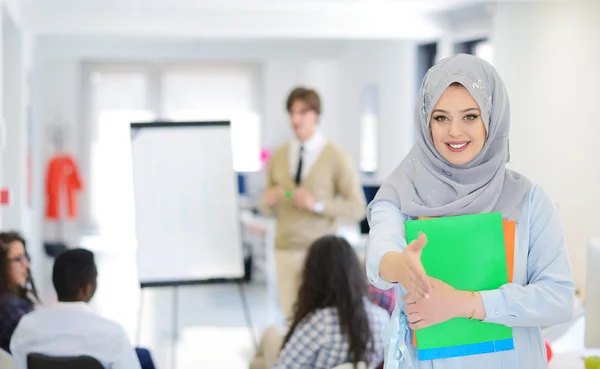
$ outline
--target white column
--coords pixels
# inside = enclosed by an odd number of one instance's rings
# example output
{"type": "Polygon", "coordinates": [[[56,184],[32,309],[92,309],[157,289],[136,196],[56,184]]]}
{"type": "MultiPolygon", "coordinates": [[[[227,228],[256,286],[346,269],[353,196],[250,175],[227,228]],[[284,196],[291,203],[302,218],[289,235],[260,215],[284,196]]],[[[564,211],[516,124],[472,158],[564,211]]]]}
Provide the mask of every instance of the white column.
{"type": "Polygon", "coordinates": [[[492,37],[495,65],[506,84],[511,102],[511,143],[512,162],[510,166],[541,185],[548,191],[559,207],[566,234],[566,240],[577,285],[583,288],[585,281],[586,249],[588,237],[600,235],[600,154],[600,118],[596,111],[600,105],[600,70],[597,65],[600,58],[600,1],[574,1],[565,2],[500,2],[496,8],[492,37]]]}
{"type": "Polygon", "coordinates": [[[343,123],[340,118],[340,105],[341,107],[340,94],[341,64],[339,58],[332,58],[328,59],[317,59],[308,61],[306,68],[306,84],[310,87],[315,89],[320,94],[322,106],[322,112],[320,122],[320,129],[328,138],[334,142],[339,143],[340,132],[344,129],[343,123]]]}
{"type": "Polygon", "coordinates": [[[23,100],[24,84],[21,48],[21,31],[12,18],[5,18],[3,28],[3,98],[5,125],[7,138],[3,158],[3,182],[10,190],[10,205],[4,209],[3,228],[22,231],[23,216],[26,204],[26,130],[22,104],[23,100]]]}
{"type": "Polygon", "coordinates": [[[32,99],[32,87],[31,82],[33,68],[34,40],[34,36],[25,29],[21,29],[20,35],[21,49],[21,62],[20,85],[21,83],[20,105],[21,119],[23,130],[23,146],[22,151],[24,156],[23,175],[23,210],[21,221],[23,230],[32,240],[37,239],[37,234],[40,230],[35,228],[34,223],[35,212],[33,206],[33,162],[34,128],[32,112],[33,112],[32,99]]]}
{"type": "Polygon", "coordinates": [[[435,61],[437,62],[454,54],[454,43],[456,42],[452,27],[450,25],[446,19],[439,18],[439,21],[441,25],[442,33],[437,43],[437,52],[435,57],[435,61]]]}
{"type": "Polygon", "coordinates": [[[361,93],[366,85],[372,85],[378,90],[378,143],[378,167],[375,181],[382,181],[394,170],[411,148],[414,142],[414,105],[417,88],[415,76],[417,57],[417,45],[408,41],[376,41],[365,43],[358,43],[347,48],[345,57],[342,84],[342,94],[343,108],[341,115],[343,123],[340,142],[358,165],[360,161],[360,137],[361,127],[360,120],[362,112],[360,107],[361,93]]]}
{"type": "MultiPolygon", "coordinates": [[[[4,187],[4,175],[3,177],[4,169],[4,156],[6,155],[6,151],[2,145],[6,139],[5,135],[7,134],[5,126],[4,112],[3,107],[3,99],[0,95],[0,188],[4,187]]],[[[4,62],[3,47],[4,40],[3,39],[3,21],[4,11],[3,2],[4,1],[0,0],[0,86],[3,86],[3,66],[4,62]]],[[[3,218],[4,208],[0,208],[0,230],[3,226],[3,218]]]]}
{"type": "Polygon", "coordinates": [[[381,67],[379,74],[381,85],[380,95],[381,99],[379,131],[379,168],[377,174],[378,180],[384,180],[400,163],[408,153],[415,142],[414,108],[418,89],[416,84],[422,82],[416,80],[414,76],[417,69],[417,46],[411,42],[395,42],[390,45],[389,50],[384,50],[381,59],[381,67]]]}
{"type": "Polygon", "coordinates": [[[35,35],[28,31],[21,29],[21,84],[21,116],[23,136],[23,146],[22,150],[24,161],[21,170],[23,170],[22,199],[23,208],[21,216],[21,231],[26,235],[28,242],[28,251],[34,261],[31,266],[34,279],[37,283],[39,293],[45,293],[52,290],[48,283],[41,283],[49,277],[49,270],[50,264],[45,256],[45,252],[43,248],[42,229],[42,218],[44,207],[41,203],[43,199],[42,190],[44,176],[40,172],[39,167],[41,147],[39,139],[41,135],[39,122],[33,116],[35,109],[34,99],[35,87],[35,64],[34,60],[35,46],[35,35]]]}

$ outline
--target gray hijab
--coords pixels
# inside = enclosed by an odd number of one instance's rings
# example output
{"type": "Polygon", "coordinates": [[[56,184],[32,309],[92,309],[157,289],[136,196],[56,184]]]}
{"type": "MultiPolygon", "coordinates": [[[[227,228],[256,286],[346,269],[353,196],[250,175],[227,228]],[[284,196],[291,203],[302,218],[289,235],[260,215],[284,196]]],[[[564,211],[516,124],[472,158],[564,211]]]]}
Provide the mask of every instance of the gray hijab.
{"type": "Polygon", "coordinates": [[[464,54],[459,54],[440,61],[429,70],[424,78],[416,106],[415,120],[419,134],[416,144],[407,156],[384,182],[367,210],[367,215],[370,219],[370,208],[376,202],[384,200],[394,202],[404,215],[414,217],[424,216],[437,217],[492,212],[501,212],[504,219],[518,220],[521,212],[522,203],[531,184],[525,177],[504,167],[509,160],[509,143],[510,110],[508,97],[503,83],[494,68],[487,62],[477,57],[464,54]],[[481,152],[470,162],[461,166],[456,166],[443,159],[434,146],[430,133],[429,121],[433,108],[446,88],[454,82],[462,83],[480,106],[482,119],[486,127],[487,137],[481,152]]]}

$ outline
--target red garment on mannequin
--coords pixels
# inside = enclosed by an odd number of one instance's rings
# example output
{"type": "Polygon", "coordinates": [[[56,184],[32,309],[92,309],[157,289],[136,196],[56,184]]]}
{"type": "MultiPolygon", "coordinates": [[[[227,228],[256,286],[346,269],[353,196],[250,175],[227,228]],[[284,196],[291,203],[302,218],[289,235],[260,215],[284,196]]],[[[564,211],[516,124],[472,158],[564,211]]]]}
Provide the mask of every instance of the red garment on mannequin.
{"type": "Polygon", "coordinates": [[[77,193],[82,189],[82,183],[78,168],[74,158],[66,154],[59,154],[50,159],[47,167],[46,184],[46,218],[57,220],[61,218],[61,209],[66,196],[67,206],[67,212],[66,217],[73,218],[77,217],[78,213],[77,193]]]}

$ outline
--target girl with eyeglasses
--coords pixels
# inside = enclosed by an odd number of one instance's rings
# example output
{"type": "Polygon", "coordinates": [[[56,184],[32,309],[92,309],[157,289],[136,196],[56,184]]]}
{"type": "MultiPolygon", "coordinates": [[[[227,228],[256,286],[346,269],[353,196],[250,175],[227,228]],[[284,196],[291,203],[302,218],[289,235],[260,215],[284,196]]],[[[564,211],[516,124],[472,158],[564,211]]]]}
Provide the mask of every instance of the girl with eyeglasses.
{"type": "Polygon", "coordinates": [[[39,303],[39,298],[30,271],[30,258],[26,251],[26,243],[23,237],[17,232],[0,232],[0,348],[5,351],[10,352],[9,346],[11,337],[18,323],[22,316],[32,311],[36,303],[39,303]]]}

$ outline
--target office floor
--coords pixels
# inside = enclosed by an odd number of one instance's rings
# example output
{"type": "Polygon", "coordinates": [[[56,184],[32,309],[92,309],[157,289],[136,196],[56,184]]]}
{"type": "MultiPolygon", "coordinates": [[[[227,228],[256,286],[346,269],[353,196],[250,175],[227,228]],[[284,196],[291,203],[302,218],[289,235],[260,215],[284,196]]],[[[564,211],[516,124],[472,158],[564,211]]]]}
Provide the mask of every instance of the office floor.
{"type": "Polygon", "coordinates": [[[232,284],[179,287],[177,292],[170,288],[144,291],[144,309],[142,313],[141,340],[140,344],[151,349],[159,368],[166,369],[218,368],[229,369],[246,369],[255,350],[255,343],[262,332],[268,325],[276,322],[278,315],[276,303],[269,299],[266,286],[258,284],[250,284],[243,287],[232,284]],[[172,304],[176,293],[178,297],[177,307],[172,304]],[[178,313],[177,317],[173,315],[174,307],[178,313]],[[174,319],[177,319],[173,328],[172,324],[174,319]]]}
{"type": "MultiPolygon", "coordinates": [[[[144,290],[142,294],[138,288],[135,255],[115,252],[106,254],[96,253],[99,266],[99,284],[97,294],[91,305],[106,317],[117,321],[124,326],[134,344],[149,348],[159,369],[193,369],[200,368],[223,369],[247,369],[255,349],[255,343],[267,326],[281,321],[273,281],[269,284],[259,281],[245,284],[243,288],[235,284],[222,284],[187,286],[172,288],[157,288],[144,290]]],[[[549,334],[556,356],[549,369],[584,369],[581,356],[600,353],[583,350],[584,321],[581,317],[549,334]]]]}
{"type": "Polygon", "coordinates": [[[267,283],[258,281],[242,285],[229,283],[219,284],[153,288],[139,291],[134,256],[112,253],[98,255],[99,270],[99,285],[94,305],[103,315],[121,322],[126,328],[133,343],[150,349],[159,369],[194,369],[198,368],[229,369],[246,369],[255,350],[255,344],[266,327],[281,320],[273,288],[268,288],[267,283]]]}

